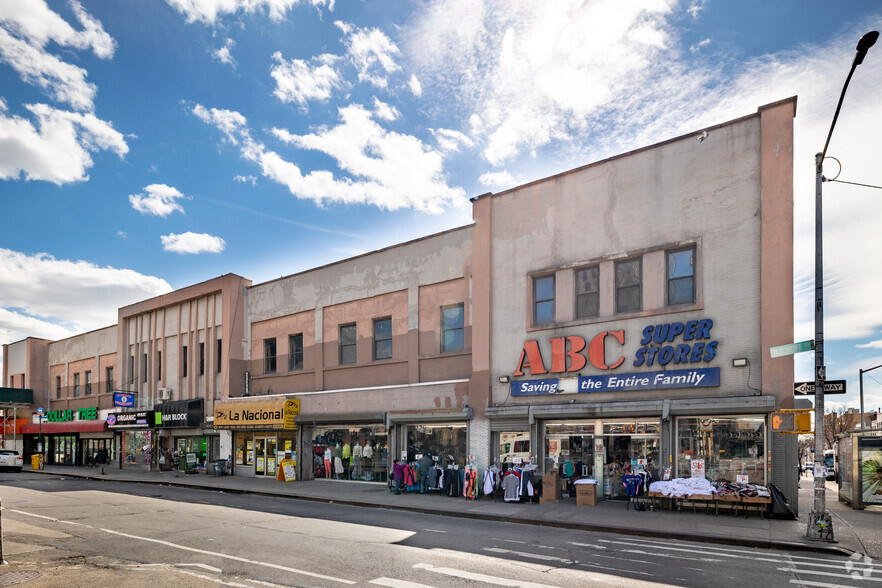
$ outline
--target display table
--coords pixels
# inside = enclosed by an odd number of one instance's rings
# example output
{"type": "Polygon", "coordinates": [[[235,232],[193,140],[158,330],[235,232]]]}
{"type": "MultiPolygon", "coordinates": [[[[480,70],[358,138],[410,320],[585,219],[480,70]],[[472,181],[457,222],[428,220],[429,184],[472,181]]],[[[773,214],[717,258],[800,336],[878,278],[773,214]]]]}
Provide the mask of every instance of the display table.
{"type": "Polygon", "coordinates": [[[764,517],[771,505],[771,497],[749,497],[736,494],[711,495],[699,494],[677,497],[668,496],[660,492],[649,491],[648,495],[654,510],[657,500],[660,508],[663,504],[663,499],[670,499],[670,508],[682,512],[684,506],[693,508],[693,512],[697,512],[696,507],[703,504],[706,513],[710,513],[710,508],[713,507],[715,515],[718,515],[720,507],[732,509],[737,517],[740,510],[744,510],[746,517],[750,510],[754,510],[764,517]]]}

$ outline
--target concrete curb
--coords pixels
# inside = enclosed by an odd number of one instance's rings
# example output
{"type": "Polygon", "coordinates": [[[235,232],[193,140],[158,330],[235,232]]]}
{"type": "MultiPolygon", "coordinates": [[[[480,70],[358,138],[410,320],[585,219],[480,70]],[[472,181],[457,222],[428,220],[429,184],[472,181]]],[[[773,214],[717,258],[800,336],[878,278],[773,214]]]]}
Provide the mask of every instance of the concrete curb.
{"type": "Polygon", "coordinates": [[[342,499],[280,493],[205,485],[181,483],[165,480],[131,480],[114,478],[92,474],[48,472],[44,470],[34,470],[35,473],[105,482],[131,483],[228,493],[292,499],[321,503],[367,508],[385,509],[458,518],[520,524],[596,532],[611,533],[631,536],[690,541],[743,547],[820,553],[842,556],[849,556],[856,552],[831,544],[817,544],[775,540],[766,540],[671,531],[665,531],[583,523],[573,523],[469,512],[461,512],[407,505],[391,505],[342,499]]]}

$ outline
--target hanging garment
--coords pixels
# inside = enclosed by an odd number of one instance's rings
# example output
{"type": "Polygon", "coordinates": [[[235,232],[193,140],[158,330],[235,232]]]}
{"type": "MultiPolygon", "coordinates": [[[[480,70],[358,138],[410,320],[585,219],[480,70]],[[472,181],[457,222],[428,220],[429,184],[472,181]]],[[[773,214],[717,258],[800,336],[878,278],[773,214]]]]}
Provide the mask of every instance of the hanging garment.
{"type": "Polygon", "coordinates": [[[335,473],[338,475],[343,474],[344,469],[343,468],[342,458],[335,456],[334,461],[335,473]]]}
{"type": "Polygon", "coordinates": [[[642,480],[640,476],[635,474],[625,474],[622,478],[622,482],[625,489],[625,494],[628,496],[637,496],[640,492],[642,480]]]}
{"type": "Polygon", "coordinates": [[[418,480],[416,470],[412,465],[406,465],[404,473],[404,482],[405,486],[408,491],[418,491],[418,480]]]}
{"type": "Polygon", "coordinates": [[[519,478],[512,473],[508,473],[502,480],[503,495],[505,501],[519,501],[519,494],[520,482],[519,478]]]}
{"type": "Polygon", "coordinates": [[[465,471],[464,476],[464,483],[463,494],[466,498],[475,499],[477,496],[477,470],[471,469],[465,471]]]}
{"type": "Polygon", "coordinates": [[[490,470],[484,471],[483,482],[483,493],[488,496],[493,494],[496,488],[496,472],[490,470]]]}

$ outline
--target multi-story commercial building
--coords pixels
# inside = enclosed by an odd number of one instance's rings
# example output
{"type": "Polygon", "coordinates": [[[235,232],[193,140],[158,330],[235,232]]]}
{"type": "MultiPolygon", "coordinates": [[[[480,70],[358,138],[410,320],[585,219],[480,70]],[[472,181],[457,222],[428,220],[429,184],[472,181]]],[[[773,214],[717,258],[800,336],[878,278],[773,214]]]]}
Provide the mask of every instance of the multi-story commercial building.
{"type": "MultiPolygon", "coordinates": [[[[596,477],[604,497],[617,497],[623,472],[641,469],[657,477],[699,475],[775,483],[793,497],[796,490],[795,443],[768,430],[769,413],[793,406],[793,358],[770,359],[768,347],[793,342],[793,210],[792,171],[794,98],[759,108],[757,113],[508,190],[474,198],[471,225],[257,285],[232,274],[120,309],[114,349],[74,353],[51,352],[44,380],[60,377],[69,388],[71,375],[114,367],[114,392],[132,395],[128,412],[97,403],[110,431],[140,421],[157,466],[167,450],[192,455],[197,465],[228,458],[234,475],[276,477],[282,457],[296,458],[295,477],[384,481],[392,459],[429,454],[443,463],[479,467],[532,464],[542,472],[554,468],[566,477],[596,477]],[[144,418],[126,416],[144,410],[144,418]]],[[[125,463],[125,436],[116,432],[115,462],[125,463]]],[[[80,399],[52,398],[50,407],[79,408],[80,399]]]]}

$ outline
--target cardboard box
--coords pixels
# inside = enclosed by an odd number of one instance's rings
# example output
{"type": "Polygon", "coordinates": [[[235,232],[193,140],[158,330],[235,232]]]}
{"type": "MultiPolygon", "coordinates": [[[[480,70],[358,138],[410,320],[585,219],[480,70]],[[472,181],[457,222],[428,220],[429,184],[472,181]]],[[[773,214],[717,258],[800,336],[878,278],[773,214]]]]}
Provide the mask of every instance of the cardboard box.
{"type": "Polygon", "coordinates": [[[542,479],[542,494],[540,498],[540,504],[549,503],[558,503],[560,495],[558,477],[556,472],[549,472],[544,475],[542,479]]]}
{"type": "Polygon", "coordinates": [[[596,492],[597,484],[575,484],[577,506],[596,506],[596,492]]]}

